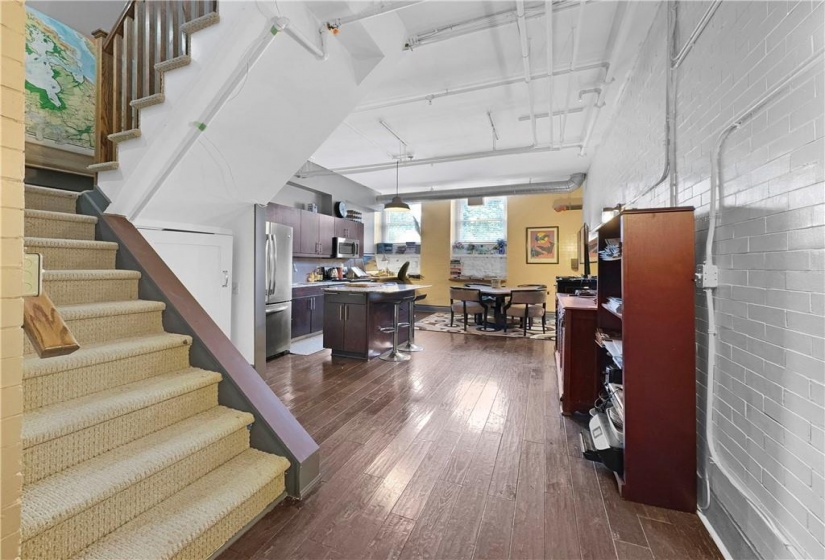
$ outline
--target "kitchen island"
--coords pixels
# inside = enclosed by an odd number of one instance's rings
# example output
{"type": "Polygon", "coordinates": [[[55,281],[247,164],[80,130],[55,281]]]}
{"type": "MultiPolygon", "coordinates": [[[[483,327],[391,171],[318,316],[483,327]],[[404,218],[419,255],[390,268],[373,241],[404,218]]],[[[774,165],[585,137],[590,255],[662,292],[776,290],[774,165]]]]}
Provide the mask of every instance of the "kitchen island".
{"type": "MultiPolygon", "coordinates": [[[[429,285],[407,284],[351,283],[351,284],[332,286],[325,289],[323,342],[324,348],[331,348],[333,356],[366,359],[373,359],[392,347],[392,334],[381,332],[382,327],[393,326],[394,305],[399,302],[399,322],[409,322],[409,301],[415,297],[416,290],[429,287],[429,285]]],[[[408,328],[401,328],[398,334],[399,344],[408,340],[408,328]]]]}

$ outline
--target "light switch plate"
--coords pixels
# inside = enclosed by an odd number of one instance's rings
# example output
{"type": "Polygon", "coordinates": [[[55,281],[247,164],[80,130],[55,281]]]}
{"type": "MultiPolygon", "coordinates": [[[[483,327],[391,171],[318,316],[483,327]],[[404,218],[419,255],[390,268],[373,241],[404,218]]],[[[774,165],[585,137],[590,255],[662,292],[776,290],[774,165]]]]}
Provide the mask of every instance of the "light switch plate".
{"type": "Polygon", "coordinates": [[[42,291],[42,255],[38,253],[25,253],[23,263],[23,297],[32,297],[39,296],[42,291]]]}

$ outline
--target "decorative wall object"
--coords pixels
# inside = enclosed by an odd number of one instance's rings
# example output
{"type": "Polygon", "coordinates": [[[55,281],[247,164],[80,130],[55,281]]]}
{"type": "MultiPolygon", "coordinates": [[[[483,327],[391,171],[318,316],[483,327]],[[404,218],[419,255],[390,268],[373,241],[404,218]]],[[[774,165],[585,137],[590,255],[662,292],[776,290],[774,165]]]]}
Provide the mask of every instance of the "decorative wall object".
{"type": "Polygon", "coordinates": [[[91,154],[94,150],[95,98],[95,60],[93,44],[82,34],[54,19],[32,8],[27,6],[25,80],[25,125],[27,141],[76,152],[91,154]]]}
{"type": "Polygon", "coordinates": [[[559,264],[559,258],[558,245],[559,229],[557,226],[544,226],[540,227],[530,227],[526,228],[527,243],[526,244],[526,260],[527,264],[559,264]]]}

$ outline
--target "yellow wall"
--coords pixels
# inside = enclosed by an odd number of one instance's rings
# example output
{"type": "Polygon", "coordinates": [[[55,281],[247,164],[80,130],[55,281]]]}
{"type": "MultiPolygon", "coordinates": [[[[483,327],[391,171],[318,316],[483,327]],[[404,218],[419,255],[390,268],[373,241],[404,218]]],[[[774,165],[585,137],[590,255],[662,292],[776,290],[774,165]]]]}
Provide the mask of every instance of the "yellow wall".
{"type": "Polygon", "coordinates": [[[3,560],[19,557],[20,497],[22,485],[21,465],[22,447],[20,436],[22,412],[22,355],[23,343],[22,320],[23,188],[24,166],[24,36],[25,14],[22,0],[0,0],[0,124],[0,462],[0,509],[0,556],[3,560]]]}
{"type": "Polygon", "coordinates": [[[571,259],[578,258],[578,235],[583,223],[582,210],[570,210],[559,213],[552,209],[556,199],[581,198],[581,189],[569,194],[551,194],[512,196],[508,197],[508,231],[507,286],[513,287],[522,284],[547,284],[549,293],[548,301],[555,297],[555,277],[580,275],[584,272],[581,266],[576,270],[571,269],[571,259]],[[526,227],[559,226],[559,264],[526,264],[526,227]]]}
{"type": "MultiPolygon", "coordinates": [[[[549,293],[548,302],[555,296],[555,276],[582,275],[581,265],[578,271],[571,269],[571,260],[578,255],[578,234],[583,223],[581,210],[560,212],[553,211],[553,204],[558,199],[581,198],[581,190],[568,194],[551,194],[510,196],[507,203],[508,217],[507,286],[516,286],[520,284],[547,284],[549,293]],[[559,264],[526,264],[526,227],[559,226],[560,257],[559,264]]],[[[437,201],[422,203],[422,282],[434,285],[427,289],[427,297],[422,303],[426,305],[449,305],[449,286],[458,284],[449,282],[449,269],[452,221],[452,201],[437,201]]]]}
{"type": "Polygon", "coordinates": [[[422,207],[421,227],[422,231],[421,254],[421,266],[422,282],[433,286],[425,290],[427,297],[421,303],[425,305],[449,305],[449,266],[451,246],[451,209],[452,201],[423,202],[422,207]]]}

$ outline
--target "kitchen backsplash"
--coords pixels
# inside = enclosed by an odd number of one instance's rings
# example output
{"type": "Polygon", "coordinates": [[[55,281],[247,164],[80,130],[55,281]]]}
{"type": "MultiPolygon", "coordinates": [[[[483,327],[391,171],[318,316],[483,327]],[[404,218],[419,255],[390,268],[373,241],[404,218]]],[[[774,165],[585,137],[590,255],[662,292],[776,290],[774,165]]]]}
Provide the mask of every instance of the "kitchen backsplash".
{"type": "Polygon", "coordinates": [[[507,255],[490,255],[453,255],[452,260],[461,260],[461,277],[467,277],[500,278],[506,278],[507,272],[507,255]]]}

